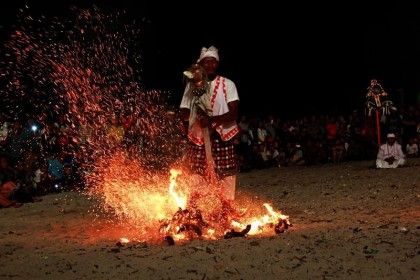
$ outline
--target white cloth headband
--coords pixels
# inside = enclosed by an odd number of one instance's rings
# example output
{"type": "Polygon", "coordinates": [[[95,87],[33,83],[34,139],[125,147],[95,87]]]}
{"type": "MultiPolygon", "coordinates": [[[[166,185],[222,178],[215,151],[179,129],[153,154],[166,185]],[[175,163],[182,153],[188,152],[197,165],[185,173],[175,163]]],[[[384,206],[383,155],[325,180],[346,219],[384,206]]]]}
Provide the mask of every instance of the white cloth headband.
{"type": "Polygon", "coordinates": [[[199,61],[207,57],[212,57],[219,61],[218,49],[213,46],[212,46],[208,48],[208,49],[204,47],[201,50],[199,61]]]}

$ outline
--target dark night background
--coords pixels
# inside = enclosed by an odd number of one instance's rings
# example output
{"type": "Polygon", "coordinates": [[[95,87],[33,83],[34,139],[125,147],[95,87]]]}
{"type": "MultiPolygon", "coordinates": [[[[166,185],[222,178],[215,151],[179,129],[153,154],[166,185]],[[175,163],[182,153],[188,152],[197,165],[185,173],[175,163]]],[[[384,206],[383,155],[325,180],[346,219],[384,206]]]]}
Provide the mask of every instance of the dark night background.
{"type": "Polygon", "coordinates": [[[271,113],[289,118],[316,113],[347,114],[355,110],[363,111],[364,98],[371,79],[377,79],[397,106],[412,104],[416,105],[417,95],[420,90],[420,4],[383,3],[377,4],[356,4],[347,1],[339,4],[309,3],[287,3],[268,1],[229,4],[225,1],[167,1],[116,1],[104,4],[99,1],[74,1],[50,3],[46,1],[16,1],[2,6],[1,13],[1,43],[5,42],[14,23],[17,9],[27,4],[34,15],[66,17],[70,7],[89,8],[94,4],[104,13],[125,12],[127,19],[136,21],[141,28],[142,80],[146,88],[170,91],[173,104],[178,104],[182,95],[183,85],[182,71],[198,58],[201,47],[217,46],[221,59],[220,74],[230,78],[236,83],[241,101],[241,114],[264,116],[271,113]],[[404,97],[398,92],[402,88],[405,92],[404,97]]]}

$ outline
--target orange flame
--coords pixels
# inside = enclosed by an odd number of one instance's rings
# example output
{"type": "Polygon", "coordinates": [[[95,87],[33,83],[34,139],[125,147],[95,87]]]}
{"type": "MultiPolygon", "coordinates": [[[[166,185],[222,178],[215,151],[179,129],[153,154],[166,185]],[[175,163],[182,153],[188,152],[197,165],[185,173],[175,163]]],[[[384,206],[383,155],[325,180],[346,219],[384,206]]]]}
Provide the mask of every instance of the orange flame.
{"type": "Polygon", "coordinates": [[[168,186],[167,174],[152,174],[142,170],[134,160],[128,161],[123,154],[116,154],[107,160],[106,167],[102,167],[101,172],[103,179],[96,189],[95,196],[100,195],[103,199],[103,209],[110,210],[120,220],[137,228],[141,240],[151,240],[160,239],[164,236],[170,235],[175,240],[181,240],[197,238],[214,240],[220,238],[229,230],[237,230],[242,231],[248,225],[252,226],[247,235],[252,235],[268,233],[274,234],[274,226],[281,220],[288,221],[289,217],[276,210],[268,203],[258,204],[245,197],[246,203],[235,202],[225,222],[223,222],[223,206],[217,195],[217,190],[212,191],[213,186],[204,183],[196,176],[181,168],[170,170],[170,181],[168,186]],[[207,188],[205,195],[194,197],[196,190],[207,188]],[[246,205],[242,210],[238,205],[246,205]]]}
{"type": "Polygon", "coordinates": [[[170,182],[169,192],[176,201],[179,208],[183,209],[187,208],[186,207],[187,198],[185,197],[181,198],[175,191],[174,189],[176,186],[176,179],[179,174],[182,174],[182,171],[173,169],[171,169],[170,172],[171,173],[170,182]]]}

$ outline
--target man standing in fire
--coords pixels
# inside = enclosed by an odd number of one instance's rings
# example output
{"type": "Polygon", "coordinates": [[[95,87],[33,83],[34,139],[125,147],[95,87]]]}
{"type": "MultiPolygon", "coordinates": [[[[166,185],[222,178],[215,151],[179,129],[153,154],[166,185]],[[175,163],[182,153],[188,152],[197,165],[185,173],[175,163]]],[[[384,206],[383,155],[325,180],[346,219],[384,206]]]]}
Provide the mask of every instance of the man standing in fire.
{"type": "Polygon", "coordinates": [[[207,48],[203,47],[200,52],[200,56],[192,71],[187,71],[183,73],[191,80],[186,85],[180,107],[181,116],[184,121],[188,121],[188,159],[189,167],[194,171],[205,176],[209,166],[216,178],[217,184],[220,190],[220,195],[224,203],[229,206],[235,199],[236,178],[237,168],[236,155],[233,141],[234,137],[240,131],[237,122],[238,117],[239,97],[235,83],[228,78],[218,75],[219,59],[218,49],[213,46],[207,48]]]}

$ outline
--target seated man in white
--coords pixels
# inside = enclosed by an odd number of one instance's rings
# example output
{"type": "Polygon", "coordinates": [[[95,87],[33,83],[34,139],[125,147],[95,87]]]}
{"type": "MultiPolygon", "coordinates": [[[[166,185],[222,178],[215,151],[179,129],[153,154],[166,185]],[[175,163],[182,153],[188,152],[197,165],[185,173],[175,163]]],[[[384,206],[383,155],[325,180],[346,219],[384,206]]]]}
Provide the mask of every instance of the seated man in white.
{"type": "Polygon", "coordinates": [[[386,143],[382,144],[379,149],[377,156],[376,163],[376,168],[396,168],[405,165],[406,161],[406,157],[402,150],[401,146],[396,140],[396,136],[392,133],[387,134],[387,139],[386,143]]]}

